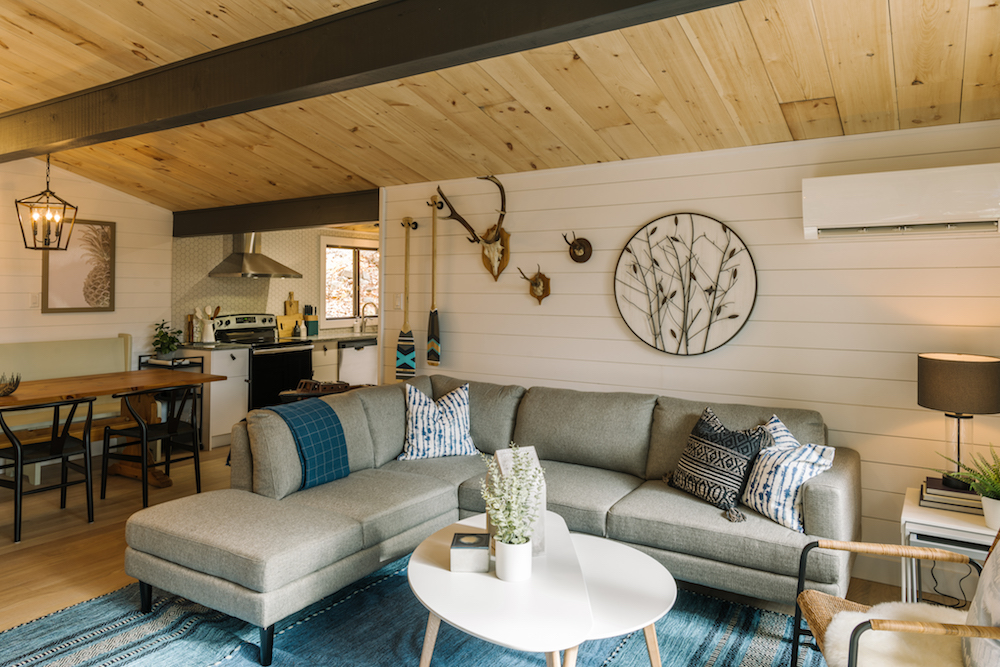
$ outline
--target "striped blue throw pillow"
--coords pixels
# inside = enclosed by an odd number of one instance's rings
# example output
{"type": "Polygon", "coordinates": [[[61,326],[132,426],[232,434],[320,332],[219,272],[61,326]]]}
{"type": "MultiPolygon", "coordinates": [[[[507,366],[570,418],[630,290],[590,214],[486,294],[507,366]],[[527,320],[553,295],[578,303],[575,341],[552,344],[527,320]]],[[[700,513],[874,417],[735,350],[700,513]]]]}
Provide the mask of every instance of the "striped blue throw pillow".
{"type": "Polygon", "coordinates": [[[753,465],[741,502],[759,513],[784,526],[805,533],[802,518],[801,487],[805,482],[830,468],[833,464],[835,451],[833,447],[811,444],[801,445],[776,415],[764,427],[773,437],[775,444],[760,451],[753,465]]]}
{"type": "Polygon", "coordinates": [[[477,454],[470,432],[469,385],[465,384],[442,397],[436,402],[414,386],[406,384],[406,437],[404,451],[397,460],[409,460],[449,456],[477,454]]]}

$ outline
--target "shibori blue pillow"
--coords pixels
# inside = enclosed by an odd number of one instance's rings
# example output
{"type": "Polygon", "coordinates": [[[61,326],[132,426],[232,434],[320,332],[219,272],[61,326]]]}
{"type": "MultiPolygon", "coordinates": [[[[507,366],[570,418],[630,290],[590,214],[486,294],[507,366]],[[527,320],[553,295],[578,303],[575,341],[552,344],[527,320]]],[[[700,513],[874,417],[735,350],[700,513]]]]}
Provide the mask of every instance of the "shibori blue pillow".
{"type": "Polygon", "coordinates": [[[775,444],[760,451],[752,467],[745,490],[741,498],[742,503],[779,524],[800,532],[805,532],[802,517],[801,487],[806,481],[827,470],[833,465],[835,453],[834,447],[811,444],[800,444],[777,416],[773,416],[764,427],[772,435],[775,444]]]}
{"type": "Polygon", "coordinates": [[[400,461],[451,456],[477,454],[470,432],[469,385],[465,384],[435,401],[414,386],[406,384],[406,430],[404,452],[398,457],[400,461]]]}

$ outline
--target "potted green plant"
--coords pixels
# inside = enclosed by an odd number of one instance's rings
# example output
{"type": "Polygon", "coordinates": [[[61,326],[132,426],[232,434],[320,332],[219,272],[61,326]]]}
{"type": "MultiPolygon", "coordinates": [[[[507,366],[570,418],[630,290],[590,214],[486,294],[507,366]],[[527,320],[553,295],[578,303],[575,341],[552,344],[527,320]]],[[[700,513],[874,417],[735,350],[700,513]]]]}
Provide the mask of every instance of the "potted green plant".
{"type": "Polygon", "coordinates": [[[511,443],[511,464],[507,470],[502,470],[500,459],[497,455],[487,459],[487,476],[482,480],[481,494],[485,502],[489,523],[495,532],[496,573],[498,578],[508,581],[518,581],[530,578],[532,551],[531,536],[541,511],[540,500],[544,471],[537,463],[531,451],[522,449],[511,443]]]}
{"type": "Polygon", "coordinates": [[[969,484],[972,489],[982,497],[984,516],[987,526],[992,529],[1000,530],[1000,457],[991,445],[990,450],[992,461],[983,455],[972,454],[967,463],[961,463],[947,457],[943,457],[958,465],[958,470],[945,473],[969,484]]]}
{"type": "Polygon", "coordinates": [[[182,332],[177,329],[171,329],[169,324],[165,320],[161,320],[161,322],[154,325],[153,348],[158,359],[172,359],[181,344],[180,336],[182,332]]]}

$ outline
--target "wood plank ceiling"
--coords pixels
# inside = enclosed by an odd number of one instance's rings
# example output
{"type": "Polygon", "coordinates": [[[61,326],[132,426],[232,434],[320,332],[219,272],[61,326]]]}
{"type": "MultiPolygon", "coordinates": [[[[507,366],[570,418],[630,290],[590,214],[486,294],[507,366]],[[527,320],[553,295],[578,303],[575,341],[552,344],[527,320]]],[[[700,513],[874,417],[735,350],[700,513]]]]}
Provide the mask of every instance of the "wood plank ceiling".
{"type": "MultiPolygon", "coordinates": [[[[550,168],[796,140],[1000,118],[1000,6],[993,0],[749,0],[609,33],[195,125],[53,154],[56,165],[174,211],[356,191],[382,186],[550,168]]],[[[0,111],[13,110],[366,4],[368,0],[119,0],[4,0],[0,5],[0,111]]]]}

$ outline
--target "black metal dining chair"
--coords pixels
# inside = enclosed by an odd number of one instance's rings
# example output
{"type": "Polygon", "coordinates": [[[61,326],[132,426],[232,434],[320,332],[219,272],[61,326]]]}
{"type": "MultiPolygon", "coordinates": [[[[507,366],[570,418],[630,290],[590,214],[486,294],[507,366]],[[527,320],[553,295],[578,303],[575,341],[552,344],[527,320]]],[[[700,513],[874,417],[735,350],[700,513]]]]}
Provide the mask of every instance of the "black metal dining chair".
{"type": "MultiPolygon", "coordinates": [[[[0,427],[11,446],[0,448],[0,460],[11,462],[0,465],[0,470],[13,469],[13,480],[0,476],[0,486],[14,489],[14,543],[20,542],[23,496],[61,488],[60,509],[66,509],[67,487],[83,483],[86,488],[88,522],[92,523],[94,519],[90,447],[94,397],[89,397],[50,402],[43,404],[0,408],[0,427]],[[8,423],[6,415],[17,412],[46,409],[53,410],[51,430],[38,441],[30,442],[24,431],[15,432],[8,423]],[[42,463],[61,459],[60,482],[25,490],[23,478],[25,466],[42,463]],[[82,426],[81,439],[69,434],[79,405],[86,405],[87,414],[85,420],[76,423],[76,427],[82,426]],[[70,481],[68,473],[70,469],[83,474],[83,478],[70,481]],[[69,459],[80,455],[83,461],[77,462],[69,459]]],[[[37,435],[38,430],[31,429],[37,435]]]]}
{"type": "Polygon", "coordinates": [[[199,410],[200,385],[181,385],[153,390],[145,390],[115,394],[114,398],[122,398],[136,426],[118,427],[106,426],[104,432],[101,486],[100,498],[105,500],[109,461],[116,460],[140,463],[141,475],[143,507],[149,507],[148,478],[149,469],[163,466],[165,474],[169,476],[171,463],[193,460],[197,493],[201,492],[199,451],[201,446],[199,410]],[[148,396],[166,405],[166,417],[164,421],[152,423],[148,416],[143,414],[138,405],[143,397],[148,396]],[[150,461],[149,445],[157,441],[161,442],[163,461],[150,461]],[[117,451],[132,445],[139,445],[140,451],[136,454],[117,451]],[[183,450],[189,454],[180,458],[173,458],[174,449],[183,450]],[[119,438],[118,442],[112,443],[112,438],[119,438]]]}

